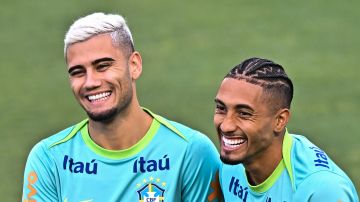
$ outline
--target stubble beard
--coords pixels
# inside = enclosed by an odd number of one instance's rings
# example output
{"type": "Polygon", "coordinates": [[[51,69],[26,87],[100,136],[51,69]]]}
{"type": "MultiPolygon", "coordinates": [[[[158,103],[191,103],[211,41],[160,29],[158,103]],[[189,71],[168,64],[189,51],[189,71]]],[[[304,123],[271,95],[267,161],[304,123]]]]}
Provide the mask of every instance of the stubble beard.
{"type": "Polygon", "coordinates": [[[223,163],[230,165],[235,165],[243,163],[243,160],[238,159],[238,160],[231,159],[228,157],[224,155],[220,155],[220,158],[223,163]]]}
{"type": "Polygon", "coordinates": [[[117,108],[114,108],[107,110],[104,112],[98,113],[94,113],[87,111],[86,112],[89,118],[94,121],[97,122],[111,122],[118,113],[118,109],[117,108]]]}
{"type": "Polygon", "coordinates": [[[99,113],[95,113],[85,110],[88,116],[92,121],[104,123],[109,123],[113,121],[117,115],[118,115],[125,111],[129,106],[133,97],[132,92],[128,92],[123,98],[118,106],[99,113]]]}

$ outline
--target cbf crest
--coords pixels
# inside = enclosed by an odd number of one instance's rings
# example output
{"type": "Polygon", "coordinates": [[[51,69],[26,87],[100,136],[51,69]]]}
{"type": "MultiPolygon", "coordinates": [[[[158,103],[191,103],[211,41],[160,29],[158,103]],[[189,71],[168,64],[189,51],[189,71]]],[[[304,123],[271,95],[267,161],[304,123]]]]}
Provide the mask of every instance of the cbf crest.
{"type": "Polygon", "coordinates": [[[143,183],[138,183],[137,186],[139,189],[137,191],[139,199],[139,202],[162,202],[165,200],[164,195],[165,190],[166,186],[166,183],[161,181],[159,178],[155,179],[152,177],[150,177],[149,180],[145,179],[141,182],[143,183]]]}

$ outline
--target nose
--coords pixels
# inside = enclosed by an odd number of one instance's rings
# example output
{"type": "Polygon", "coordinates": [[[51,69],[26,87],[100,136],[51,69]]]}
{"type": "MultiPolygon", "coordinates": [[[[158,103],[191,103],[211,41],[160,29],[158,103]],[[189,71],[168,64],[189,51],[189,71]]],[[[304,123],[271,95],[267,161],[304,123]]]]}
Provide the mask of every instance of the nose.
{"type": "Polygon", "coordinates": [[[236,118],[229,114],[225,116],[224,117],[224,118],[222,122],[220,124],[220,128],[222,132],[227,133],[233,132],[236,131],[237,127],[236,122],[236,118]]]}
{"type": "Polygon", "coordinates": [[[88,71],[86,75],[85,84],[84,82],[84,87],[86,90],[90,90],[95,89],[100,86],[101,86],[101,80],[99,76],[99,74],[98,76],[95,72],[89,71],[88,71]]]}

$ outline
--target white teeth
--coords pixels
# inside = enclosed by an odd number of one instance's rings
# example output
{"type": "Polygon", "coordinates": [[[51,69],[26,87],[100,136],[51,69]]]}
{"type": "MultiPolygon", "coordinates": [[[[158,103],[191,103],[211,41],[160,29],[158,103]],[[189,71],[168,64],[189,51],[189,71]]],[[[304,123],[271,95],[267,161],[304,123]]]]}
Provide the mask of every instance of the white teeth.
{"type": "Polygon", "coordinates": [[[239,146],[239,145],[244,143],[246,140],[242,138],[240,139],[241,138],[233,139],[229,139],[223,136],[222,135],[222,139],[225,145],[226,146],[231,147],[235,147],[239,146]]]}
{"type": "Polygon", "coordinates": [[[94,95],[87,96],[89,97],[87,98],[91,101],[100,101],[104,100],[109,96],[110,96],[111,93],[109,92],[103,92],[105,93],[101,93],[94,95]]]}

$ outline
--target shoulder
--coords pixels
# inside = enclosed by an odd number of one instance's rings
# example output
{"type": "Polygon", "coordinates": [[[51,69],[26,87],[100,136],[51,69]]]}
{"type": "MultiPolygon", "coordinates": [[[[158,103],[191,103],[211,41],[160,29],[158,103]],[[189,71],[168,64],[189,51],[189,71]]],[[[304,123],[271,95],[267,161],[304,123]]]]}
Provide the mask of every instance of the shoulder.
{"type": "Polygon", "coordinates": [[[183,141],[187,142],[189,144],[203,144],[210,145],[214,146],[210,139],[204,134],[196,130],[178,122],[170,120],[164,117],[151,113],[152,116],[161,124],[166,127],[168,131],[179,137],[181,137],[183,141]]]}
{"type": "Polygon", "coordinates": [[[53,162],[55,162],[55,156],[52,151],[50,146],[62,139],[71,131],[71,127],[68,128],[44,139],[34,145],[29,154],[27,160],[26,166],[27,170],[36,170],[42,174],[44,169],[52,167],[53,162]]]}
{"type": "Polygon", "coordinates": [[[46,138],[37,143],[32,149],[30,153],[30,154],[35,153],[39,154],[40,153],[45,153],[53,146],[63,142],[66,141],[68,136],[73,132],[77,132],[73,130],[76,126],[77,125],[73,125],[46,138]]]}
{"type": "Polygon", "coordinates": [[[58,132],[42,140],[43,144],[48,147],[50,147],[55,144],[65,139],[73,130],[75,126],[76,125],[73,125],[58,132]]]}
{"type": "Polygon", "coordinates": [[[333,162],[331,160],[325,152],[321,149],[308,140],[306,137],[298,135],[293,135],[293,144],[291,152],[291,157],[292,165],[294,169],[296,177],[295,179],[299,182],[306,178],[307,176],[320,171],[327,171],[336,172],[340,171],[336,164],[333,162]]]}
{"type": "Polygon", "coordinates": [[[213,145],[213,144],[208,137],[200,132],[180,123],[173,121],[161,116],[154,113],[148,109],[144,108],[142,109],[147,112],[149,114],[157,121],[162,125],[166,127],[169,132],[174,134],[179,137],[180,137],[185,141],[189,143],[198,142],[203,142],[207,144],[213,145]]]}
{"type": "Polygon", "coordinates": [[[78,134],[78,130],[79,131],[88,123],[88,119],[85,119],[80,122],[61,131],[45,139],[44,142],[49,148],[53,147],[62,143],[68,142],[70,140],[77,134],[78,134]]]}
{"type": "Polygon", "coordinates": [[[174,144],[179,149],[183,151],[186,157],[186,161],[190,161],[187,163],[196,164],[214,164],[215,167],[218,167],[219,161],[220,163],[218,152],[215,146],[211,140],[204,134],[200,132],[182,124],[174,121],[169,120],[163,117],[158,116],[154,118],[165,126],[169,132],[173,134],[172,142],[169,137],[166,137],[168,142],[174,144]]]}
{"type": "Polygon", "coordinates": [[[196,142],[200,141],[201,142],[212,143],[208,137],[204,134],[199,131],[182,124],[174,121],[170,121],[171,124],[176,128],[177,128],[180,133],[184,136],[187,141],[192,142],[196,142]]]}
{"type": "Polygon", "coordinates": [[[291,156],[292,166],[294,167],[296,176],[297,174],[298,180],[306,177],[316,172],[323,171],[328,171],[342,175],[346,175],[331,159],[323,150],[312,143],[306,137],[298,135],[292,135],[294,140],[291,152],[291,156]]]}
{"type": "Polygon", "coordinates": [[[300,135],[293,135],[293,144],[291,156],[292,166],[294,170],[295,184],[296,191],[302,192],[302,190],[307,191],[307,187],[316,192],[321,194],[321,191],[328,192],[331,190],[338,192],[341,190],[354,189],[354,187],[350,179],[342,169],[336,165],[326,153],[326,152],[321,149],[315,145],[305,137],[300,135]]]}
{"type": "Polygon", "coordinates": [[[202,158],[206,158],[205,154],[212,153],[217,156],[217,152],[218,153],[216,148],[212,141],[204,134],[200,132],[182,124],[174,121],[169,121],[170,124],[175,127],[186,142],[188,150],[191,151],[190,155],[198,155],[204,157],[202,158]]]}
{"type": "Polygon", "coordinates": [[[305,178],[299,185],[295,193],[294,200],[301,199],[307,199],[310,201],[330,201],[336,199],[336,201],[354,201],[359,200],[354,186],[350,180],[346,177],[330,171],[323,171],[325,170],[313,173],[305,178]]]}

